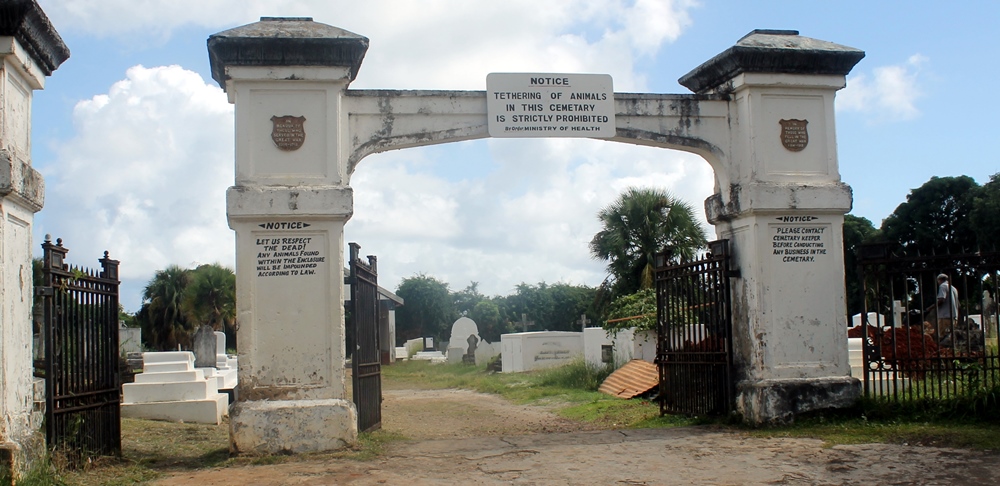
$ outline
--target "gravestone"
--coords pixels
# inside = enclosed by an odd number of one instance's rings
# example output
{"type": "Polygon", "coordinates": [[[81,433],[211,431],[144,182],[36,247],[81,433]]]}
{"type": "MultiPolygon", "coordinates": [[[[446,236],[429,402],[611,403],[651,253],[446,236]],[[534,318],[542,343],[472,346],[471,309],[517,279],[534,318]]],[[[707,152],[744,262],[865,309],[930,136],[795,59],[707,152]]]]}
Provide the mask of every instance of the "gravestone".
{"type": "Polygon", "coordinates": [[[211,327],[207,325],[202,325],[194,335],[193,344],[193,351],[195,358],[194,367],[200,368],[216,367],[217,362],[216,355],[217,339],[215,333],[211,327]]]}
{"type": "Polygon", "coordinates": [[[478,333],[478,327],[474,320],[467,317],[461,317],[453,323],[448,344],[447,354],[449,363],[468,363],[475,364],[475,348],[481,339],[478,333]],[[475,344],[471,343],[474,339],[475,344]]]}

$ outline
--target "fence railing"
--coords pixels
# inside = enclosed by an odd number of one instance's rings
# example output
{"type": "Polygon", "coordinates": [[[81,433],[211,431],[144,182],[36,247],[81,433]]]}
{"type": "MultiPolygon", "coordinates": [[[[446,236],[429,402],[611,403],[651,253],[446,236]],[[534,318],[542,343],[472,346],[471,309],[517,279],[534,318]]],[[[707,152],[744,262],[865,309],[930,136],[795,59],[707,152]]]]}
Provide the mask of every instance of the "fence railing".
{"type": "Polygon", "coordinates": [[[107,252],[100,261],[102,267],[99,271],[70,266],[64,262],[67,251],[60,238],[54,246],[46,235],[42,270],[45,284],[35,290],[43,303],[44,360],[40,363],[46,383],[46,440],[49,448],[65,448],[83,457],[121,454],[120,417],[120,388],[118,310],[119,296],[118,261],[109,259],[107,252]]]}
{"type": "Polygon", "coordinates": [[[910,256],[901,254],[886,244],[862,245],[858,256],[862,286],[862,325],[851,329],[848,336],[862,340],[864,393],[868,396],[897,401],[912,400],[945,400],[973,394],[1000,386],[1000,354],[997,347],[997,337],[1000,333],[996,302],[996,287],[1000,263],[1000,252],[910,256]]]}
{"type": "Polygon", "coordinates": [[[709,243],[710,253],[692,261],[669,265],[659,265],[655,270],[657,298],[657,361],[660,383],[660,413],[680,413],[690,415],[723,415],[731,411],[734,405],[734,388],[732,368],[732,337],[730,276],[728,239],[709,243]]]}

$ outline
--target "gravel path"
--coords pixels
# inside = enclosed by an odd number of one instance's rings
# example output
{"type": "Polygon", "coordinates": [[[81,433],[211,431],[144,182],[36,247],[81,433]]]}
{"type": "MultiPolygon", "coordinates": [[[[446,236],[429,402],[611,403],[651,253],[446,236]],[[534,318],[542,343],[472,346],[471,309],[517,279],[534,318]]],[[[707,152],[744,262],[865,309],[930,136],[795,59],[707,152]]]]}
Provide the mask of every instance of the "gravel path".
{"type": "Polygon", "coordinates": [[[459,390],[386,390],[383,408],[383,429],[405,435],[412,440],[390,444],[386,456],[367,462],[344,460],[304,460],[274,465],[238,467],[181,474],[156,482],[162,485],[371,485],[512,484],[535,485],[563,484],[684,485],[800,484],[819,485],[862,484],[967,485],[1000,484],[1000,454],[918,446],[876,444],[824,447],[820,440],[750,438],[740,433],[693,427],[687,428],[628,430],[587,430],[580,424],[558,417],[541,407],[515,405],[497,396],[459,390]]]}

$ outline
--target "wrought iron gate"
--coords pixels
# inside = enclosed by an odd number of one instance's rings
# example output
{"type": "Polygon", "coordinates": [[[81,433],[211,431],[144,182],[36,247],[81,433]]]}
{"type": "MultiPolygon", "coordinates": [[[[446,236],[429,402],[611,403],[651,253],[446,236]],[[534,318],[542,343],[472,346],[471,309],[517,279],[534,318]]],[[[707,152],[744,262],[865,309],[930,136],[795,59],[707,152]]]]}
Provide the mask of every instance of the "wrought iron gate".
{"type": "Polygon", "coordinates": [[[369,254],[367,263],[361,260],[359,255],[360,245],[350,242],[350,271],[349,282],[351,289],[351,301],[350,318],[354,331],[351,345],[352,355],[352,373],[353,399],[357,409],[359,431],[365,432],[381,428],[381,362],[379,348],[379,340],[377,268],[377,258],[369,254]]]}
{"type": "Polygon", "coordinates": [[[858,252],[862,325],[850,329],[847,337],[860,338],[864,364],[861,373],[866,396],[894,401],[917,400],[941,400],[974,396],[979,390],[991,390],[1000,385],[1000,357],[996,345],[1000,329],[996,287],[1000,273],[1000,252],[990,251],[962,254],[907,255],[897,246],[885,244],[867,244],[860,247],[858,252]],[[946,295],[958,295],[952,306],[957,312],[942,318],[936,311],[948,307],[937,303],[941,290],[946,295]]]}
{"type": "Polygon", "coordinates": [[[734,405],[734,385],[732,373],[732,337],[730,277],[728,240],[719,240],[709,244],[710,252],[703,257],[689,262],[665,266],[668,255],[658,255],[655,273],[657,300],[657,364],[659,373],[661,414],[676,413],[691,415],[721,415],[730,412],[734,405]]]}
{"type": "Polygon", "coordinates": [[[50,448],[64,447],[82,456],[121,454],[119,341],[118,318],[119,298],[118,261],[109,259],[107,251],[101,261],[101,272],[66,265],[64,261],[67,251],[59,238],[54,246],[47,235],[43,246],[43,286],[35,290],[42,300],[44,319],[43,328],[45,347],[43,367],[46,387],[46,441],[50,448]]]}

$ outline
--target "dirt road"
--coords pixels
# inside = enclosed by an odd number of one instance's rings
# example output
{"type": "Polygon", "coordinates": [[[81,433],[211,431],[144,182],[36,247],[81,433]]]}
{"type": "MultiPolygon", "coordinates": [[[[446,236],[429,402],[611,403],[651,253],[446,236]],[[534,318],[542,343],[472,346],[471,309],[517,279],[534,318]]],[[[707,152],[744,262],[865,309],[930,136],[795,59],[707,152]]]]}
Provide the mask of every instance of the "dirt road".
{"type": "Polygon", "coordinates": [[[742,433],[698,428],[627,430],[586,430],[579,424],[558,417],[539,407],[515,405],[496,396],[458,390],[389,390],[385,392],[383,428],[415,439],[391,444],[386,455],[370,462],[318,460],[187,473],[160,480],[159,485],[360,485],[523,484],[527,485],[580,484],[680,485],[685,484],[741,485],[746,484],[874,484],[967,485],[1000,484],[1000,454],[928,447],[877,444],[825,447],[818,439],[765,439],[745,437],[742,433]]]}

